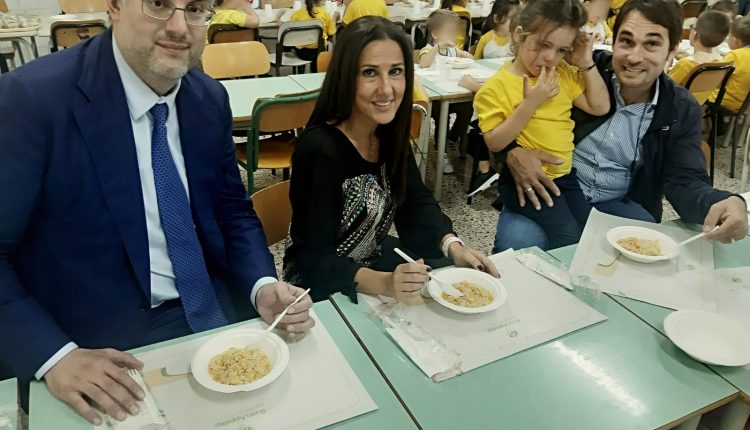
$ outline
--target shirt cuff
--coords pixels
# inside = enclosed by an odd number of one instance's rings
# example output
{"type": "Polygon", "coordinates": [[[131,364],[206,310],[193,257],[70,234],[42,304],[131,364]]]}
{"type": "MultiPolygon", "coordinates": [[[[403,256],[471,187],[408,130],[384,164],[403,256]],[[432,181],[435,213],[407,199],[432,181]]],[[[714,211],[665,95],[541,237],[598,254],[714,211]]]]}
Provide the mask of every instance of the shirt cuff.
{"type": "Polygon", "coordinates": [[[278,279],[273,277],[267,276],[259,279],[254,285],[251,291],[250,299],[253,306],[257,311],[256,298],[257,294],[263,286],[273,283],[278,282],[278,279]]]}
{"type": "Polygon", "coordinates": [[[69,353],[78,348],[77,344],[73,342],[69,342],[64,346],[55,354],[44,363],[34,375],[37,380],[41,380],[48,371],[69,353]]]}

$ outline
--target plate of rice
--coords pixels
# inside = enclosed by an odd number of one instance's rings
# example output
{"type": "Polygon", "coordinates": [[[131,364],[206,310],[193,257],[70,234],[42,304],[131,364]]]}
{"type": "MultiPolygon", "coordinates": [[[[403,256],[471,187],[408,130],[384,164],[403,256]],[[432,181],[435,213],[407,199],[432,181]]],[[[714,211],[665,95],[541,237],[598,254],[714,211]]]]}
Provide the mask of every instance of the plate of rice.
{"type": "Polygon", "coordinates": [[[453,297],[445,294],[436,282],[431,280],[426,290],[434,300],[445,307],[460,313],[469,314],[488,312],[496,309],[504,303],[507,298],[507,292],[501,281],[484,272],[472,269],[451,267],[434,271],[442,279],[451,284],[465,295],[461,297],[453,297]]]}
{"type": "Polygon", "coordinates": [[[280,376],[287,367],[289,360],[289,349],[285,342],[277,335],[273,333],[267,333],[260,329],[240,328],[220,333],[212,337],[198,349],[191,362],[191,371],[197,382],[206,388],[216,392],[227,393],[256,390],[270,383],[280,376]]]}
{"type": "Polygon", "coordinates": [[[678,248],[675,241],[663,233],[648,228],[633,226],[622,226],[610,229],[607,235],[607,240],[609,244],[626,257],[634,261],[642,263],[652,263],[671,259],[678,255],[678,248]]]}

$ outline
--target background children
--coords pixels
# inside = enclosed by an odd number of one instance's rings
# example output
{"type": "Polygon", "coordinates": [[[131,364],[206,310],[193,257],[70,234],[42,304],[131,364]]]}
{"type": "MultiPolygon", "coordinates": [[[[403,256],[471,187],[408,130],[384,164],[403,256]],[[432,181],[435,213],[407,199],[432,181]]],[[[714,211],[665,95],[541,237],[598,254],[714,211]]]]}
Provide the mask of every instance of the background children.
{"type": "MultiPolygon", "coordinates": [[[[316,19],[321,21],[323,25],[323,36],[324,48],[327,42],[328,36],[333,36],[336,32],[336,22],[328,13],[324,5],[324,0],[305,0],[305,8],[300,8],[291,15],[290,21],[304,21],[316,19]]],[[[295,48],[298,57],[302,59],[310,62],[311,72],[317,73],[317,66],[318,44],[314,43],[306,46],[299,46],[295,48]]]]}
{"type": "Polygon", "coordinates": [[[347,25],[353,21],[363,16],[381,16],[386,18],[390,16],[386,4],[383,0],[343,0],[346,7],[342,20],[343,24],[347,25]]]}
{"type": "MultiPolygon", "coordinates": [[[[727,83],[726,90],[722,102],[722,107],[736,112],[741,106],[750,91],[750,15],[735,20],[732,26],[729,38],[729,45],[732,50],[720,61],[725,62],[733,62],[735,66],[735,70],[727,83]]],[[[711,96],[710,100],[715,100],[718,90],[711,96]]]]}
{"type": "Polygon", "coordinates": [[[241,27],[250,28],[258,28],[260,21],[253,7],[252,2],[245,0],[215,0],[216,10],[210,24],[233,24],[241,27]]]}
{"type": "Polygon", "coordinates": [[[611,9],[612,4],[612,0],[584,0],[583,5],[587,12],[588,16],[588,21],[581,29],[588,34],[593,36],[595,44],[606,44],[611,45],[612,41],[612,32],[606,21],[606,19],[611,9]]]}
{"type": "Polygon", "coordinates": [[[492,9],[485,22],[484,29],[485,32],[478,42],[474,56],[474,59],[495,58],[511,56],[510,43],[510,25],[511,17],[517,13],[521,8],[519,0],[496,0],[493,4],[492,9]]]}
{"type": "Polygon", "coordinates": [[[562,165],[544,165],[545,174],[552,178],[562,194],[553,198],[554,205],[534,208],[530,205],[520,206],[519,195],[535,192],[528,184],[514,182],[507,169],[503,169],[500,190],[500,201],[510,209],[530,218],[539,224],[548,236],[550,249],[578,242],[590,209],[579,186],[572,164],[574,124],[570,116],[573,105],[595,116],[609,112],[609,93],[592,59],[592,37],[578,31],[588,20],[580,0],[533,0],[517,16],[518,25],[513,29],[513,45],[516,56],[512,63],[506,63],[500,71],[483,84],[475,98],[480,128],[489,149],[494,152],[502,150],[514,142],[525,148],[541,150],[563,160],[562,165]],[[570,56],[572,66],[562,60],[566,55],[570,56]]]}
{"type": "MultiPolygon", "coordinates": [[[[684,85],[690,71],[700,64],[718,61],[721,57],[714,52],[714,48],[723,42],[729,33],[730,27],[730,21],[724,13],[713,10],[703,12],[697,19],[696,22],[691,28],[689,39],[694,51],[692,55],[680,59],[669,72],[669,75],[676,83],[684,85]]],[[[709,94],[698,100],[700,104],[704,104],[709,94]]]]}
{"type": "Polygon", "coordinates": [[[719,11],[727,15],[730,21],[732,21],[737,17],[738,13],[738,5],[736,2],[729,0],[720,0],[711,6],[710,6],[709,10],[719,11]]]}
{"type": "MultiPolygon", "coordinates": [[[[456,47],[455,37],[458,31],[458,17],[455,13],[440,9],[431,13],[427,20],[428,33],[431,40],[420,52],[419,61],[420,66],[424,68],[430,67],[436,62],[436,58],[440,58],[440,61],[444,61],[446,57],[474,58],[469,53],[456,47]]],[[[449,112],[457,115],[448,135],[449,145],[455,147],[456,142],[460,140],[466,132],[473,110],[471,102],[451,103],[449,112]]],[[[443,173],[448,174],[453,173],[454,169],[445,153],[443,163],[443,173]]],[[[432,111],[434,120],[438,121],[440,110],[440,103],[434,102],[432,111]]]]}
{"type": "MultiPolygon", "coordinates": [[[[467,0],[442,0],[441,4],[441,8],[458,14],[460,12],[470,13],[466,7],[467,0]]],[[[457,31],[455,38],[456,47],[462,49],[467,49],[466,42],[466,33],[463,31],[457,31]]]]}

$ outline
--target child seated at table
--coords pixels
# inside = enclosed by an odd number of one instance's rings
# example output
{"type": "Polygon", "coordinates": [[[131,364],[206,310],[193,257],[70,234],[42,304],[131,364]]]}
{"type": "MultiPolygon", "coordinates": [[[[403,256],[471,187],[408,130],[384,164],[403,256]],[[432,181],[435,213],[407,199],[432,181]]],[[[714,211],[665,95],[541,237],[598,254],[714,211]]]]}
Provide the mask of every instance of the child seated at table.
{"type": "Polygon", "coordinates": [[[344,4],[346,7],[342,20],[343,24],[346,25],[359,18],[365,16],[375,16],[390,17],[386,3],[382,0],[344,0],[344,4]]]}
{"type": "Polygon", "coordinates": [[[211,24],[233,24],[240,27],[251,28],[256,28],[260,25],[260,20],[253,7],[252,1],[244,0],[216,0],[215,5],[215,13],[211,20],[211,24]]]}
{"type": "Polygon", "coordinates": [[[588,15],[588,22],[580,29],[593,37],[595,44],[603,44],[612,45],[612,32],[606,21],[612,5],[612,0],[584,0],[583,5],[588,15]]]}
{"type": "MultiPolygon", "coordinates": [[[[458,31],[458,17],[455,13],[440,9],[431,13],[426,21],[430,40],[420,52],[419,57],[419,65],[423,68],[431,68],[436,62],[438,67],[449,57],[473,58],[472,55],[456,46],[455,38],[458,31]]],[[[473,112],[472,102],[463,102],[461,103],[450,103],[449,113],[456,113],[456,118],[450,130],[446,147],[456,147],[456,143],[460,141],[466,132],[473,112]]],[[[454,169],[446,153],[443,162],[443,173],[448,174],[453,173],[454,169]]],[[[433,118],[438,123],[441,103],[435,102],[432,109],[433,118]]]]}
{"type": "MultiPolygon", "coordinates": [[[[470,14],[469,10],[466,8],[467,0],[442,0],[441,3],[440,9],[451,11],[457,15],[461,13],[470,14]]],[[[457,31],[454,38],[456,46],[461,49],[467,48],[466,43],[466,31],[457,31]]]]}
{"type": "MultiPolygon", "coordinates": [[[[301,8],[291,14],[290,21],[301,21],[318,20],[322,22],[323,26],[323,39],[324,47],[326,46],[328,38],[336,33],[336,20],[332,18],[324,6],[325,0],[305,0],[305,8],[301,8]]],[[[318,43],[314,43],[309,45],[295,47],[295,52],[300,59],[310,62],[311,73],[316,73],[317,69],[318,43]]],[[[326,50],[325,48],[320,50],[326,50]]]]}
{"type": "MultiPolygon", "coordinates": [[[[720,60],[720,56],[714,52],[714,48],[723,42],[729,33],[730,27],[730,22],[726,15],[717,11],[709,10],[701,14],[697,19],[695,24],[691,26],[689,40],[694,52],[690,55],[679,60],[671,69],[668,74],[678,84],[685,85],[686,78],[695,67],[701,64],[713,62],[720,60]]],[[[710,93],[698,99],[699,104],[704,104],[710,93]]]]}
{"type": "Polygon", "coordinates": [[[504,64],[501,70],[483,84],[476,95],[475,101],[480,127],[486,144],[491,151],[498,152],[513,144],[527,149],[543,151],[562,160],[562,165],[543,165],[544,171],[560,190],[560,196],[552,196],[554,205],[534,207],[530,204],[522,204],[534,190],[528,183],[515,183],[507,168],[502,169],[500,185],[500,202],[512,210],[533,220],[542,227],[549,239],[549,248],[556,248],[578,242],[590,209],[579,186],[575,171],[572,167],[574,121],[570,118],[573,106],[593,115],[605,115],[610,109],[609,92],[592,59],[593,38],[578,30],[587,22],[587,14],[579,0],[533,0],[514,19],[511,25],[514,60],[504,64]],[[568,55],[571,65],[563,60],[568,55]]]}
{"type": "MultiPolygon", "coordinates": [[[[750,15],[736,19],[732,25],[729,38],[729,46],[732,50],[720,61],[725,62],[733,62],[735,66],[735,70],[728,81],[722,103],[722,107],[732,111],[737,112],[747,96],[750,89],[750,15]]],[[[714,101],[719,91],[714,91],[709,100],[714,101]]]]}
{"type": "Polygon", "coordinates": [[[720,0],[715,3],[709,7],[709,10],[717,11],[725,14],[730,20],[730,22],[734,21],[738,14],[738,6],[737,2],[729,0],[720,0]]]}

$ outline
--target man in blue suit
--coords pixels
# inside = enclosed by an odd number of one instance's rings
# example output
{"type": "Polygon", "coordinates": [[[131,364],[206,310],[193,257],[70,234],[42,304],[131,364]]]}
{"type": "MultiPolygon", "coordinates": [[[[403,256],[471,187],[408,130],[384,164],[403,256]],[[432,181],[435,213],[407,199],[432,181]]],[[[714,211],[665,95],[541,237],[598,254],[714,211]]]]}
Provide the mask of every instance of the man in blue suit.
{"type": "MultiPolygon", "coordinates": [[[[122,369],[139,367],[142,363],[122,350],[217,327],[258,313],[268,322],[303,291],[278,280],[261,225],[244,190],[235,160],[228,98],[222,86],[194,68],[203,50],[207,24],[212,14],[211,0],[108,0],[113,29],[73,48],[35,61],[0,78],[0,280],[0,359],[22,380],[45,379],[52,393],[94,424],[102,422],[90,401],[120,421],[137,411],[137,400],[144,395],[122,369]]],[[[282,327],[293,334],[307,330],[314,324],[308,312],[312,302],[307,297],[284,318],[282,327]]]]}

